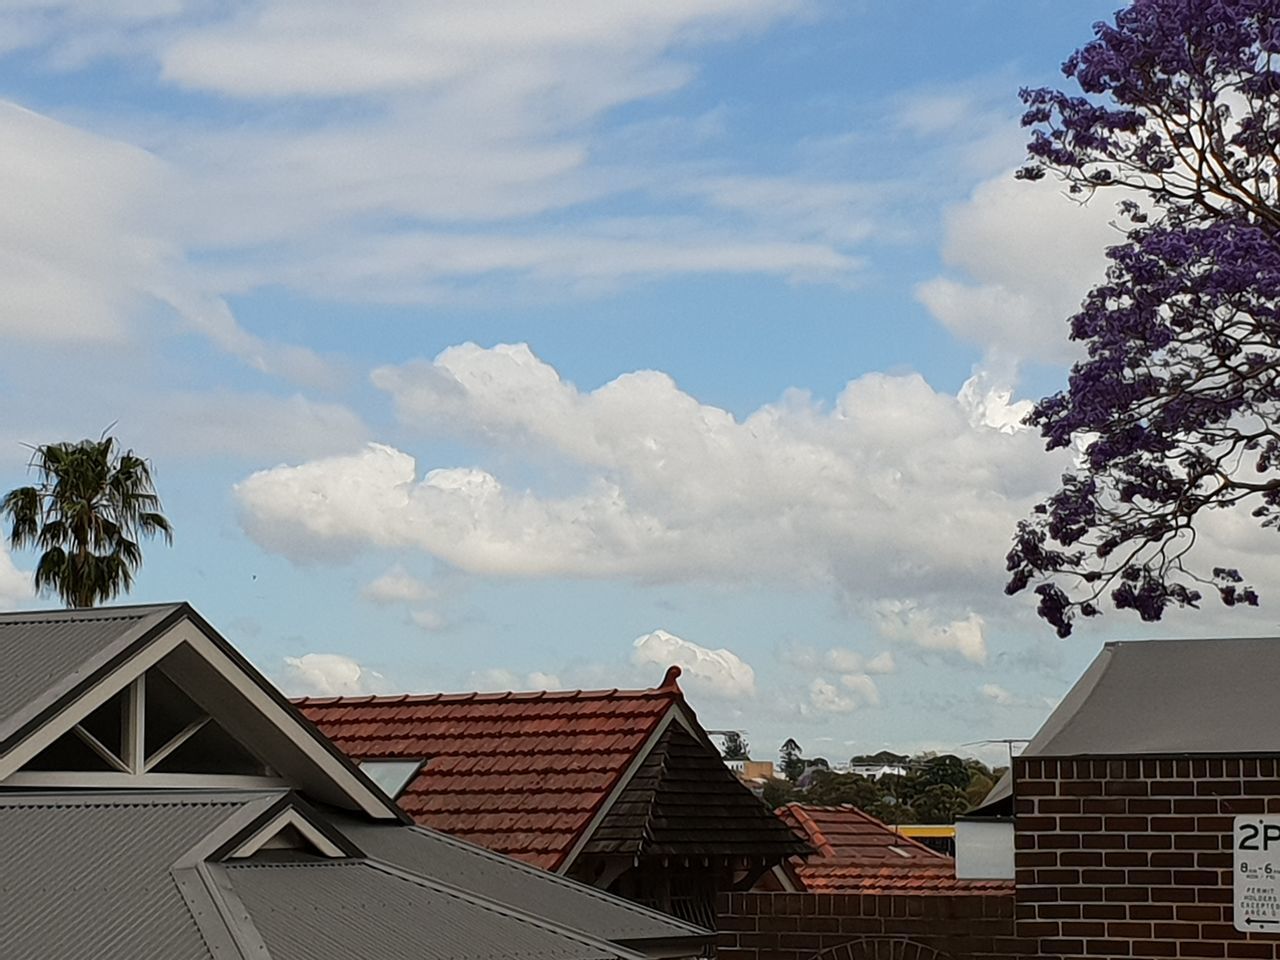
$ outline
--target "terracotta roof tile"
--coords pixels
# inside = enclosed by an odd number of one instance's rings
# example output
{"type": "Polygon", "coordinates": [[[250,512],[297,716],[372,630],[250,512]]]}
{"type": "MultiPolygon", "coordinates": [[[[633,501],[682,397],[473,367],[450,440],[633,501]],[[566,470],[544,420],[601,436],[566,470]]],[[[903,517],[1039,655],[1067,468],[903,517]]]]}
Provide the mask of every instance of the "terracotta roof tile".
{"type": "Polygon", "coordinates": [[[643,690],[570,691],[487,694],[474,693],[338,698],[304,698],[294,703],[352,759],[426,758],[428,763],[400,797],[400,806],[417,821],[549,870],[560,864],[664,716],[683,697],[671,673],[660,687],[643,690]]]}
{"type": "Polygon", "coordinates": [[[792,803],[778,809],[777,813],[783,820],[808,838],[818,853],[806,862],[795,858],[791,864],[809,892],[856,892],[865,893],[906,892],[924,894],[1013,891],[1012,881],[959,880],[955,877],[954,860],[906,836],[856,807],[845,805],[829,807],[792,803]]]}

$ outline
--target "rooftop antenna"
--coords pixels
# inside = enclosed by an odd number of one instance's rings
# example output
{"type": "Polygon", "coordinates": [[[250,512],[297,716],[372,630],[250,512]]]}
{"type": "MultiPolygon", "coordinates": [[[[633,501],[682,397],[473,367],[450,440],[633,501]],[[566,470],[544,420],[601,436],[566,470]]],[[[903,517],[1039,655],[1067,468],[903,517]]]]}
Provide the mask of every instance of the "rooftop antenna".
{"type": "Polygon", "coordinates": [[[1030,742],[1030,738],[995,738],[972,741],[960,745],[964,747],[979,745],[1004,744],[1007,749],[1009,765],[1012,766],[1013,752],[1013,744],[1020,744],[1026,745],[1030,742]]]}

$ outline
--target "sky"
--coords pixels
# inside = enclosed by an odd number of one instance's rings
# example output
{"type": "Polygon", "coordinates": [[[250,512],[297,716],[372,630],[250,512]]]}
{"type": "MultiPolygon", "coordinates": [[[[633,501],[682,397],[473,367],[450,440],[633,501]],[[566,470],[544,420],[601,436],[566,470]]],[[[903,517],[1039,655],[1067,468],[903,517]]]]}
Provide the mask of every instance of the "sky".
{"type": "MultiPolygon", "coordinates": [[[[1023,156],[1017,89],[1059,81],[1059,64],[1119,1],[955,0],[907,4],[846,0],[375,0],[355,5],[334,0],[7,0],[0,16],[0,484],[27,483],[28,445],[111,433],[151,461],[176,542],[150,545],[131,602],[188,600],[286,692],[330,694],[653,686],[672,662],[704,726],[744,731],[756,757],[771,757],[785,737],[832,761],[878,750],[956,750],[998,760],[1001,738],[1029,737],[1106,639],[1276,631],[1268,606],[1242,615],[1209,608],[1152,626],[1111,613],[1062,642],[1035,617],[1028,597],[1004,597],[1004,557],[1014,525],[1072,464],[1019,422],[1033,400],[1061,388],[1074,356],[1064,321],[1102,272],[1114,208],[1065,200],[1059,184],[1013,180],[1023,156]]],[[[1266,536],[1229,517],[1205,536],[1247,571],[1280,575],[1266,536]]],[[[0,605],[49,606],[30,592],[31,553],[0,554],[0,605]]]]}

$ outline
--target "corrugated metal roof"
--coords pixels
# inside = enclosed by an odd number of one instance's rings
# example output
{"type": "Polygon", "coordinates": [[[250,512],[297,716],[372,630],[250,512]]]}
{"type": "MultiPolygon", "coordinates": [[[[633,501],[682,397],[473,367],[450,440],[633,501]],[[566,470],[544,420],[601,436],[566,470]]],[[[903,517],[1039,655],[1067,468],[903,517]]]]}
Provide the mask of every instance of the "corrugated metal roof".
{"type": "Polygon", "coordinates": [[[244,800],[191,798],[127,800],[119,796],[107,796],[94,803],[84,797],[30,796],[0,798],[0,953],[11,958],[163,958],[167,960],[207,960],[211,954],[169,871],[174,861],[241,808],[244,800]]]}
{"type": "Polygon", "coordinates": [[[609,945],[593,942],[468,901],[464,897],[431,888],[358,860],[327,863],[250,863],[225,865],[232,887],[275,960],[485,960],[520,957],[529,960],[607,960],[628,954],[609,945]]]}
{"type": "Polygon", "coordinates": [[[114,654],[176,610],[181,604],[155,605],[0,614],[0,648],[3,652],[4,668],[0,672],[0,742],[6,740],[20,724],[27,721],[59,694],[71,690],[77,682],[88,677],[114,654]]]}
{"type": "Polygon", "coordinates": [[[1158,640],[1108,643],[1024,750],[1022,756],[1087,756],[1274,753],[1280,740],[1280,718],[1275,709],[1275,678],[1280,675],[1280,639],[1274,638],[1158,640]]]}
{"type": "Polygon", "coordinates": [[[629,942],[711,937],[709,932],[603,892],[437,832],[418,827],[393,828],[362,823],[345,818],[336,825],[370,856],[413,872],[446,878],[453,884],[499,902],[615,942],[629,942]]]}

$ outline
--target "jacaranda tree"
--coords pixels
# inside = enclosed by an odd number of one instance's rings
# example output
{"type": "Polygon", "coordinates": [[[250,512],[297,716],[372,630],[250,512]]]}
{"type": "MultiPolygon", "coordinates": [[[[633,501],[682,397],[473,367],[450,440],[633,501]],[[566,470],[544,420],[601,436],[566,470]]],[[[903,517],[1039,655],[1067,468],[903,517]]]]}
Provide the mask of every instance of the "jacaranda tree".
{"type": "Polygon", "coordinates": [[[35,588],[42,593],[54,593],[69,607],[90,607],[128,591],[142,559],[140,538],[160,536],[171,543],[173,529],[162,513],[147,461],[128,451],[119,454],[115,438],[105,436],[98,440],[36,446],[30,463],[40,482],[10,491],[0,503],[0,511],[9,523],[8,542],[13,549],[35,548],[41,551],[35,571],[35,588]]]}
{"type": "Polygon", "coordinates": [[[1076,471],[1018,527],[1008,561],[1010,594],[1032,586],[1039,598],[1038,613],[1066,637],[1076,616],[1097,616],[1104,600],[1155,621],[1171,606],[1197,606],[1207,589],[1227,605],[1257,604],[1258,596],[1236,569],[1190,554],[1206,510],[1244,508],[1265,528],[1280,524],[1280,0],[1134,0],[1109,23],[1096,24],[1094,40],[1067,58],[1062,70],[1078,89],[1071,93],[1049,88],[1023,90],[1024,124],[1033,130],[1022,178],[1060,177],[1081,200],[1117,190],[1125,241],[1110,249],[1106,281],[1088,293],[1070,324],[1071,337],[1085,345],[1088,357],[1074,366],[1066,390],[1042,400],[1029,417],[1052,449],[1077,445],[1081,450],[1076,471]]]}

